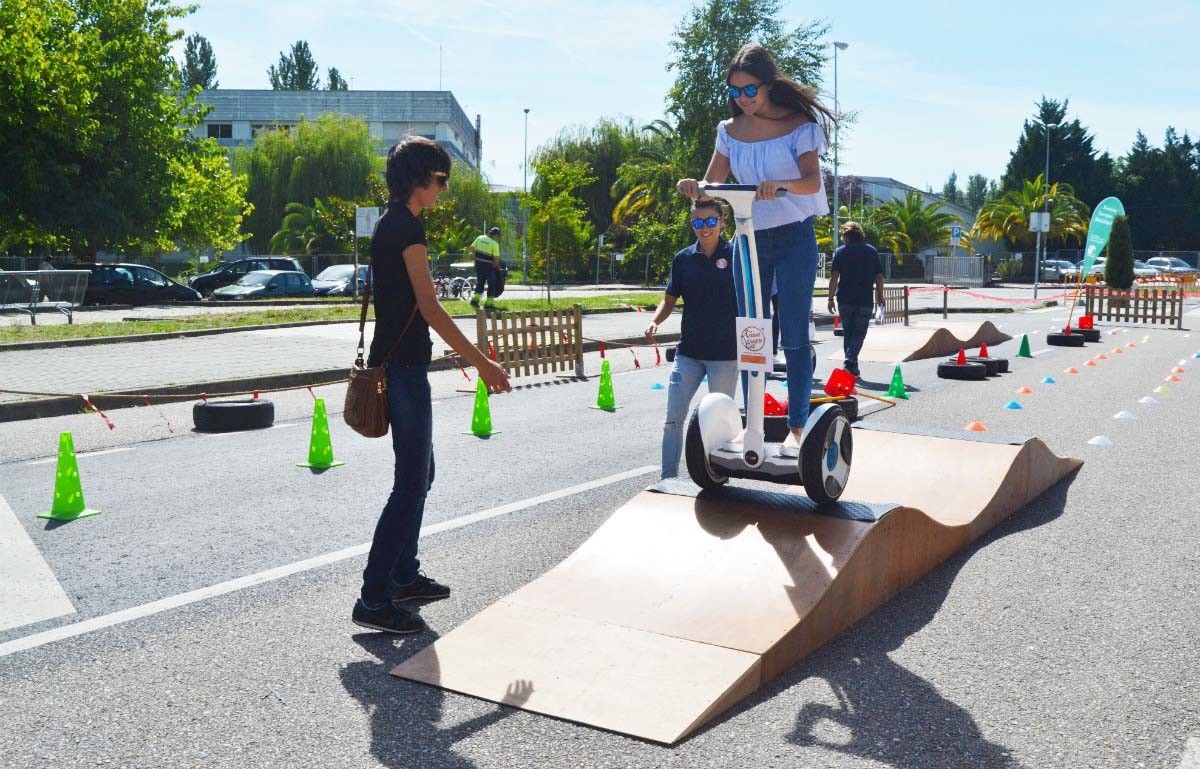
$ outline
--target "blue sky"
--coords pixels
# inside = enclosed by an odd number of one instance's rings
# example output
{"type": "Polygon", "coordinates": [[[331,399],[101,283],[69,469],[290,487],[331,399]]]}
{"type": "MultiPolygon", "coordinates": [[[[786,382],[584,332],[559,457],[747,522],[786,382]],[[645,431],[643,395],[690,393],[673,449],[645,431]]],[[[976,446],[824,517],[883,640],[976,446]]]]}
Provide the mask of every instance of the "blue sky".
{"type": "MultiPolygon", "coordinates": [[[[830,38],[850,43],[839,55],[838,95],[843,110],[857,112],[857,122],[842,135],[841,172],[892,177],[916,186],[940,188],[952,170],[963,184],[971,172],[998,179],[1039,96],[1070,100],[1070,118],[1078,117],[1096,136],[1096,146],[1117,156],[1127,152],[1139,128],[1158,146],[1168,125],[1200,135],[1200,0],[1065,3],[1016,0],[989,4],[909,1],[905,3],[862,0],[841,4],[784,3],[783,16],[794,23],[820,16],[831,24],[830,38]]],[[[321,69],[335,65],[354,89],[430,90],[439,88],[439,44],[442,87],[452,91],[470,117],[482,115],[484,170],[493,183],[522,185],[524,107],[529,107],[529,152],[567,125],[589,125],[602,116],[629,116],[641,123],[663,116],[665,95],[674,78],[665,70],[673,30],[693,3],[676,0],[611,0],[589,3],[543,0],[416,2],[409,0],[201,0],[198,11],[182,22],[185,33],[201,32],[214,46],[221,88],[269,88],[266,70],[295,39],[306,39],[321,69]]],[[[833,91],[832,63],[822,85],[833,91]]]]}

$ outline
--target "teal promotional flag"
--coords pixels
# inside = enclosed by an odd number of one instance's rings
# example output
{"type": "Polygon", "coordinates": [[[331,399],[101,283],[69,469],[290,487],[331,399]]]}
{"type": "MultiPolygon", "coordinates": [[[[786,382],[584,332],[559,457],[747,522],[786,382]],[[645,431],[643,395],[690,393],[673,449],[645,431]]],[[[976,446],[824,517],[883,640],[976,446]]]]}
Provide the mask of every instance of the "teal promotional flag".
{"type": "Polygon", "coordinates": [[[1090,221],[1083,262],[1081,266],[1080,275],[1081,280],[1085,278],[1101,252],[1108,242],[1115,217],[1125,215],[1123,205],[1117,197],[1107,197],[1100,202],[1094,210],[1090,221]]]}

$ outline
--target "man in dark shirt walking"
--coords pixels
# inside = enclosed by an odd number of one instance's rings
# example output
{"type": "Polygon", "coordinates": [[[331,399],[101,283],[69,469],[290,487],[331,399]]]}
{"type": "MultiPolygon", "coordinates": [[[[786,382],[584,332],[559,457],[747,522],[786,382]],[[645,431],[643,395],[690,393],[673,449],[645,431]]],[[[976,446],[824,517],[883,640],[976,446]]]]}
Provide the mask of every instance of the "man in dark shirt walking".
{"type": "Polygon", "coordinates": [[[865,242],[865,234],[860,224],[853,221],[847,221],[839,229],[844,245],[836,250],[832,264],[828,292],[828,308],[831,314],[839,311],[844,334],[845,369],[856,377],[860,376],[858,357],[865,339],[874,308],[884,303],[884,282],[878,254],[875,248],[865,242]],[[874,287],[874,303],[872,303],[872,287],[874,287]]]}

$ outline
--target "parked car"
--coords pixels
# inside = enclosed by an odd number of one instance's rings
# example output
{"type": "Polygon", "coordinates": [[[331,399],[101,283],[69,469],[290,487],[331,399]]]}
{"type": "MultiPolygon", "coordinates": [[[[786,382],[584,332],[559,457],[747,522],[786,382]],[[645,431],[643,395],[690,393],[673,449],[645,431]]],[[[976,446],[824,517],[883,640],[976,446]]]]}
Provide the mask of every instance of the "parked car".
{"type": "Polygon", "coordinates": [[[1135,278],[1150,278],[1158,276],[1161,272],[1157,269],[1148,265],[1145,261],[1139,260],[1134,260],[1133,265],[1133,270],[1135,278]]]}
{"type": "Polygon", "coordinates": [[[1102,280],[1104,274],[1106,259],[1106,257],[1098,257],[1095,261],[1090,269],[1089,269],[1087,277],[1099,276],[1102,280]]]}
{"type": "Polygon", "coordinates": [[[1071,274],[1077,279],[1078,269],[1076,265],[1070,261],[1064,260],[1047,259],[1042,261],[1041,274],[1041,281],[1061,282],[1065,280],[1065,275],[1071,274]]]}
{"type": "MultiPolygon", "coordinates": [[[[351,279],[354,275],[354,264],[341,264],[328,267],[311,280],[316,296],[348,296],[353,294],[353,283],[351,279]]],[[[358,288],[360,292],[367,279],[368,271],[367,265],[358,265],[358,288]]]]}
{"type": "Polygon", "coordinates": [[[1070,283],[1076,283],[1079,281],[1080,263],[1071,262],[1067,261],[1068,267],[1064,267],[1061,272],[1061,278],[1063,282],[1070,283]]]}
{"type": "Polygon", "coordinates": [[[221,263],[210,272],[191,277],[188,284],[205,296],[211,295],[216,289],[236,283],[244,276],[251,272],[269,270],[304,272],[298,261],[290,257],[254,257],[221,263]]]}
{"type": "Polygon", "coordinates": [[[122,304],[143,305],[176,302],[200,301],[201,297],[198,291],[174,281],[156,269],[132,263],[85,263],[72,265],[72,269],[87,270],[91,273],[83,300],[84,305],[122,304]]]}
{"type": "Polygon", "coordinates": [[[1154,257],[1146,260],[1146,265],[1157,270],[1163,274],[1175,275],[1194,274],[1200,273],[1197,269],[1178,257],[1154,257]]]}
{"type": "Polygon", "coordinates": [[[314,295],[313,285],[307,275],[299,271],[260,270],[243,275],[235,284],[216,289],[209,298],[216,300],[238,300],[281,297],[310,297],[314,295]]]}

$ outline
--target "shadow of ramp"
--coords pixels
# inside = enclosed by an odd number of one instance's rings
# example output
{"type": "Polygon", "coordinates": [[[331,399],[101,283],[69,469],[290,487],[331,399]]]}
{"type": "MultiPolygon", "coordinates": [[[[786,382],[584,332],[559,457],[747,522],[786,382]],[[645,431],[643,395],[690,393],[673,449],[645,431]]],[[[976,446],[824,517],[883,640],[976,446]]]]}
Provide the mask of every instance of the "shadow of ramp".
{"type": "Polygon", "coordinates": [[[512,679],[533,680],[534,688],[524,709],[668,744],[678,741],[861,619],[1081,464],[1054,456],[1038,439],[1009,439],[988,434],[922,431],[867,424],[855,427],[855,463],[844,503],[820,508],[803,495],[733,487],[702,493],[682,482],[658,484],[624,505],[566,560],[537,580],[504,598],[394,670],[393,674],[498,702],[512,679]]]}

